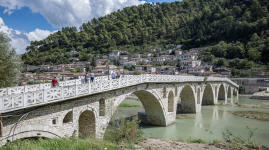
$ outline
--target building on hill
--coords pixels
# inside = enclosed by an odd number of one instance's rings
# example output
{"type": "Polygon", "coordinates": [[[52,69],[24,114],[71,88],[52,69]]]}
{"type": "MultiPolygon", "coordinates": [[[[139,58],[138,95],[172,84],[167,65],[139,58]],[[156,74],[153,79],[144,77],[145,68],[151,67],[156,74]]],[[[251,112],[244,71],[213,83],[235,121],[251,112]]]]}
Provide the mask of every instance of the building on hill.
{"type": "Polygon", "coordinates": [[[151,65],[138,65],[136,66],[135,67],[135,71],[141,71],[149,73],[155,73],[156,72],[156,68],[151,65]]]}
{"type": "Polygon", "coordinates": [[[189,68],[187,69],[187,73],[190,74],[198,76],[204,75],[202,74],[206,72],[204,71],[206,71],[204,67],[200,66],[196,66],[196,67],[189,68]]]}
{"type": "Polygon", "coordinates": [[[178,72],[177,67],[173,66],[161,66],[156,68],[156,73],[159,74],[164,74],[173,75],[178,74],[178,72]]]}
{"type": "Polygon", "coordinates": [[[215,72],[224,76],[229,77],[231,76],[231,70],[225,67],[217,67],[219,68],[214,68],[214,72],[215,72]]]}
{"type": "Polygon", "coordinates": [[[106,59],[97,59],[96,61],[96,65],[106,65],[106,63],[110,60],[106,59]]]}
{"type": "Polygon", "coordinates": [[[151,53],[145,53],[141,55],[146,58],[148,57],[152,57],[154,55],[151,53]]]}
{"type": "Polygon", "coordinates": [[[203,49],[195,48],[190,49],[188,51],[189,53],[193,53],[197,54],[203,51],[203,49]]]}
{"type": "Polygon", "coordinates": [[[99,65],[95,67],[91,72],[95,73],[97,75],[104,75],[111,74],[113,72],[123,72],[123,68],[121,67],[120,67],[113,65],[107,65],[109,66],[105,65],[99,65]]]}
{"type": "Polygon", "coordinates": [[[196,60],[188,59],[189,60],[184,60],[180,61],[180,69],[182,70],[196,67],[201,66],[201,61],[200,60],[196,60]]]}
{"type": "Polygon", "coordinates": [[[118,59],[121,53],[121,51],[119,50],[115,50],[111,51],[108,55],[109,59],[116,60],[114,59],[118,59]]]}
{"type": "Polygon", "coordinates": [[[128,62],[129,57],[127,56],[129,55],[120,55],[119,59],[119,63],[122,65],[126,62],[128,62]]]}
{"type": "Polygon", "coordinates": [[[123,65],[124,66],[135,66],[137,63],[134,61],[126,61],[128,62],[124,62],[123,65]]]}
{"type": "Polygon", "coordinates": [[[179,49],[177,50],[175,50],[175,55],[177,58],[183,54],[183,51],[179,49]]]}
{"type": "Polygon", "coordinates": [[[185,53],[183,54],[178,56],[177,59],[181,61],[186,60],[196,60],[198,58],[197,54],[191,53],[185,53]]]}

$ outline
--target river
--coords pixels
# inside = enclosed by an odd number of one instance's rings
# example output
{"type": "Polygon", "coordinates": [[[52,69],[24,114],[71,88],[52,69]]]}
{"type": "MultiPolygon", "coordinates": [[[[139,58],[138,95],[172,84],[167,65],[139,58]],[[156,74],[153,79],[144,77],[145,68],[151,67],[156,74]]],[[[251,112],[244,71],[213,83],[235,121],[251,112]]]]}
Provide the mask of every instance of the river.
{"type": "MultiPolygon", "coordinates": [[[[201,139],[208,142],[212,142],[214,140],[223,141],[223,137],[222,133],[226,130],[231,131],[234,135],[239,136],[247,138],[249,133],[247,127],[248,127],[255,131],[254,133],[253,140],[258,144],[269,146],[269,121],[262,121],[240,117],[236,116],[231,113],[234,111],[256,111],[269,112],[269,109],[261,108],[246,108],[235,106],[202,106],[202,110],[201,113],[193,114],[185,114],[189,117],[186,119],[176,119],[175,123],[167,127],[149,126],[143,125],[141,128],[143,132],[145,137],[150,137],[155,138],[166,139],[181,140],[196,139],[200,138],[201,139]]],[[[139,101],[131,100],[126,100],[122,103],[137,104],[141,107],[132,107],[128,108],[120,107],[118,109],[117,118],[132,116],[137,114],[137,112],[143,112],[144,110],[142,105],[139,101]]],[[[247,96],[239,96],[239,104],[264,104],[269,105],[269,101],[263,100],[259,100],[251,99],[247,96]]]]}

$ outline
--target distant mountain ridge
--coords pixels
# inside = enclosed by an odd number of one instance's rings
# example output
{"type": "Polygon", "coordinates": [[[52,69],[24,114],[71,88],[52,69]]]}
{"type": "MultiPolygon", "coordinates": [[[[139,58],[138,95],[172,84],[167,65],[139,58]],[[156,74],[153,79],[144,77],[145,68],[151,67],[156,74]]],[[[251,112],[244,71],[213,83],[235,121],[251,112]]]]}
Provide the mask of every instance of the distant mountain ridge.
{"type": "Polygon", "coordinates": [[[27,47],[27,52],[22,56],[26,64],[35,65],[69,63],[71,56],[70,51],[74,50],[79,52],[78,57],[81,60],[92,60],[92,55],[105,54],[114,49],[126,49],[133,53],[144,52],[150,47],[158,45],[161,46],[168,44],[182,44],[184,48],[211,46],[209,53],[218,57],[223,57],[231,59],[236,58],[246,59],[260,63],[269,63],[269,0],[263,0],[185,0],[181,2],[163,3],[151,4],[147,3],[143,5],[128,7],[120,11],[114,12],[106,16],[91,20],[90,22],[82,24],[79,31],[74,27],[66,27],[43,40],[31,42],[31,45],[27,47]],[[220,49],[224,46],[224,50],[220,49]]]}

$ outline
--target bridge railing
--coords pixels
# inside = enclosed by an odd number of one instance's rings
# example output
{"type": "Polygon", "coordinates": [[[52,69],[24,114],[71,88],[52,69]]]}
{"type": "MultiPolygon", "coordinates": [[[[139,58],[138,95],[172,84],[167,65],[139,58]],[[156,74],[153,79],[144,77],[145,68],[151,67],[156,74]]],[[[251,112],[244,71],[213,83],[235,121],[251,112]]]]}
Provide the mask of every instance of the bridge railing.
{"type": "MultiPolygon", "coordinates": [[[[53,88],[51,83],[45,83],[41,84],[37,84],[31,85],[20,86],[5,88],[1,88],[0,91],[0,97],[3,96],[9,95],[18,94],[29,92],[39,91],[40,90],[53,88]]],[[[60,81],[59,84],[60,87],[67,86],[71,86],[77,84],[77,85],[82,84],[83,84],[84,80],[82,79],[73,79],[75,80],[60,81]]],[[[99,76],[101,77],[97,77],[96,76],[95,81],[105,80],[108,80],[108,77],[106,76],[99,76]]]]}
{"type": "MultiPolygon", "coordinates": [[[[56,87],[52,87],[45,84],[41,85],[34,85],[18,87],[13,87],[13,88],[18,88],[18,90],[5,94],[0,95],[0,113],[26,108],[43,104],[71,99],[77,97],[98,93],[107,91],[126,87],[143,83],[147,83],[154,82],[152,83],[173,82],[201,82],[205,81],[205,77],[184,76],[162,75],[153,75],[149,74],[147,75],[125,75],[118,79],[111,79],[107,76],[100,77],[96,78],[93,83],[84,83],[80,80],[71,80],[63,82],[60,82],[60,86],[56,87]]],[[[220,78],[208,77],[206,81],[214,82],[214,81],[218,82],[220,81],[226,82],[238,88],[238,85],[230,80],[226,78],[220,78]]],[[[11,88],[6,88],[9,90],[11,88]]]]}

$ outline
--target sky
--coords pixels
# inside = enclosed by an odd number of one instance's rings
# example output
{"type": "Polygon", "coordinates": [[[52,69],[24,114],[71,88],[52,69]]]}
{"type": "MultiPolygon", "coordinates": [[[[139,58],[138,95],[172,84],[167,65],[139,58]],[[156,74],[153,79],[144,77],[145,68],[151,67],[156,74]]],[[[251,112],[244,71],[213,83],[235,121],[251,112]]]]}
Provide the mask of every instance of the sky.
{"type": "Polygon", "coordinates": [[[79,27],[83,23],[88,21],[95,17],[103,16],[108,14],[119,9],[129,6],[138,5],[145,3],[152,2],[168,2],[179,1],[177,0],[0,0],[0,32],[4,33],[11,39],[10,43],[13,48],[15,48],[17,53],[20,54],[24,53],[26,48],[30,43],[30,41],[42,40],[42,39],[66,26],[74,26],[79,27]]]}

